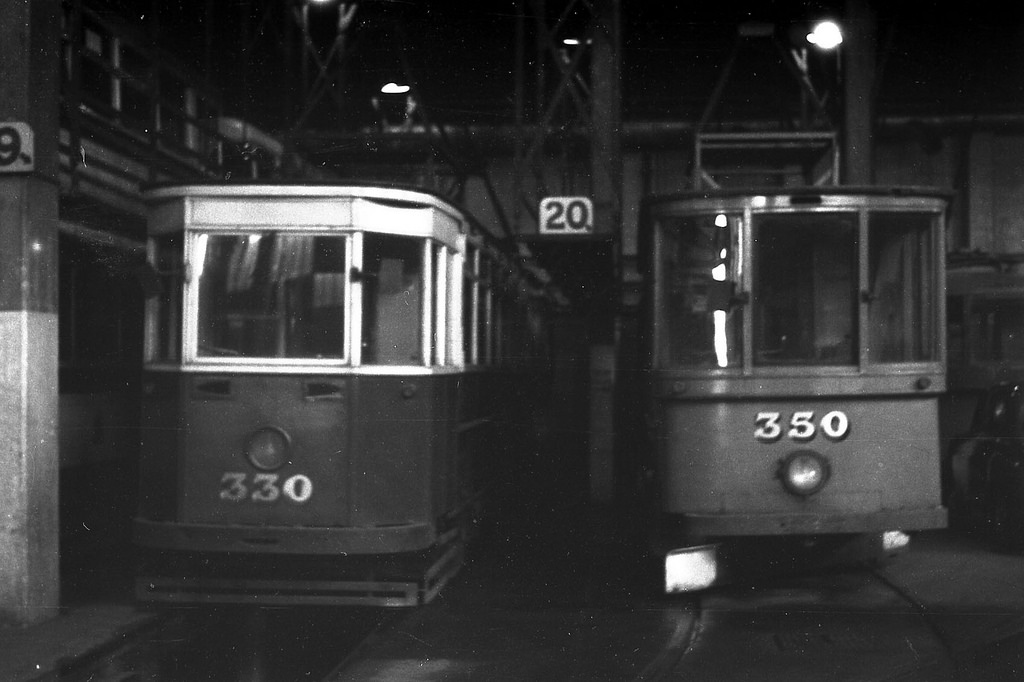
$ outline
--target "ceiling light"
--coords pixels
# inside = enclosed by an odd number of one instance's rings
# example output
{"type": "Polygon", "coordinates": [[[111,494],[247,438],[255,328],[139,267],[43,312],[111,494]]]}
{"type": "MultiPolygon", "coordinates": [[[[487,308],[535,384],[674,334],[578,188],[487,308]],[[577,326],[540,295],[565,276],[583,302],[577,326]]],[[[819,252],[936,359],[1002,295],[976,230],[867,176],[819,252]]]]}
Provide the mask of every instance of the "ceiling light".
{"type": "Polygon", "coordinates": [[[839,27],[835,22],[829,21],[823,21],[815,26],[811,33],[806,36],[807,41],[815,45],[820,48],[828,50],[833,49],[843,42],[843,38],[839,27]]]}

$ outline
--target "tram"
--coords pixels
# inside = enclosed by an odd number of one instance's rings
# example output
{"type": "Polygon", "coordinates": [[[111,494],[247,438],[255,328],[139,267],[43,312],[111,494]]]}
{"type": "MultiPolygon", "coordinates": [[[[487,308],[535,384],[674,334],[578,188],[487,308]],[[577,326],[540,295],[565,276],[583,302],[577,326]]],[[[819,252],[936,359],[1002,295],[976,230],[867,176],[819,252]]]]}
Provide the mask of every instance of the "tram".
{"type": "Polygon", "coordinates": [[[407,606],[428,603],[461,566],[468,537],[479,522],[494,484],[507,484],[508,461],[522,427],[512,409],[530,403],[529,382],[543,357],[543,287],[462,211],[438,196],[420,190],[378,186],[257,184],[162,185],[148,190],[148,261],[152,268],[146,311],[141,411],[140,504],[132,529],[141,554],[135,594],[142,601],[348,604],[407,606]]]}
{"type": "Polygon", "coordinates": [[[949,341],[949,390],[942,403],[942,423],[944,439],[948,444],[943,468],[946,500],[953,521],[965,527],[984,531],[998,547],[1011,550],[1024,550],[1024,408],[1024,290],[1024,254],[968,252],[951,253],[947,265],[947,293],[949,341]]]}
{"type": "Polygon", "coordinates": [[[670,593],[697,590],[725,582],[738,573],[739,557],[765,561],[766,566],[800,566],[826,556],[846,557],[894,551],[909,540],[908,531],[944,527],[947,513],[941,502],[938,403],[945,386],[944,223],[947,199],[938,190],[816,187],[757,191],[720,189],[648,198],[643,206],[639,239],[644,280],[641,321],[645,451],[651,455],[653,549],[664,561],[664,591],[670,593]]]}

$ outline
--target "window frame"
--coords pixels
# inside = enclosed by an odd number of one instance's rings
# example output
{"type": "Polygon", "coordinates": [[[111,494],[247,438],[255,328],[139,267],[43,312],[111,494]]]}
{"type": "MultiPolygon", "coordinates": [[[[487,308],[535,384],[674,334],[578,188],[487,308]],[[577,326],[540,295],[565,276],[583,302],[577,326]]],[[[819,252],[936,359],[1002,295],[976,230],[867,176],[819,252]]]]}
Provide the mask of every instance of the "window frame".
{"type": "Polygon", "coordinates": [[[298,234],[311,238],[326,237],[341,239],[345,253],[344,273],[352,273],[353,264],[353,234],[345,231],[288,226],[263,226],[259,229],[242,229],[237,226],[205,227],[185,231],[184,266],[185,270],[182,313],[184,324],[182,343],[182,364],[188,366],[247,366],[257,364],[273,367],[344,367],[352,364],[352,349],[354,345],[353,322],[353,290],[351,277],[345,277],[344,294],[344,318],[342,357],[316,358],[255,356],[202,356],[198,355],[199,327],[199,281],[195,274],[199,244],[202,236],[242,236],[273,233],[298,234]]]}

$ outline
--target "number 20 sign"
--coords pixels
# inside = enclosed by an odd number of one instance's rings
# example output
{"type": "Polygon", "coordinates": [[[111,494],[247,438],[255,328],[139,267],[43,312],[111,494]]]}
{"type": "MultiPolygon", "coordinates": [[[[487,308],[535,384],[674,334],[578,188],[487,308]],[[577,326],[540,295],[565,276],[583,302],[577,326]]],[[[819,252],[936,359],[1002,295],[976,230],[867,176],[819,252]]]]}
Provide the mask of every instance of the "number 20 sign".
{"type": "Polygon", "coordinates": [[[547,197],[541,200],[539,214],[539,234],[588,234],[594,232],[593,202],[587,197],[561,196],[563,197],[547,197]]]}

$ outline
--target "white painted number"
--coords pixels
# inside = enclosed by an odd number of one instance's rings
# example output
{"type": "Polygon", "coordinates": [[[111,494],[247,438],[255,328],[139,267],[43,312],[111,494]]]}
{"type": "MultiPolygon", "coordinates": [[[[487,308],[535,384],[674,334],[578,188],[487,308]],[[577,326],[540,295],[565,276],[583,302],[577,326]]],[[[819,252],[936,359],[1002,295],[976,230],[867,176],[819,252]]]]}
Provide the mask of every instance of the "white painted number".
{"type": "Polygon", "coordinates": [[[850,425],[848,417],[844,412],[836,410],[828,413],[821,419],[821,427],[824,434],[827,438],[834,440],[840,440],[846,437],[849,431],[850,425]]]}
{"type": "Polygon", "coordinates": [[[220,499],[232,502],[241,502],[248,499],[254,502],[269,503],[277,501],[283,493],[284,497],[297,504],[303,504],[312,497],[313,485],[310,477],[300,474],[286,478],[282,485],[278,485],[279,475],[266,473],[254,475],[249,485],[247,474],[239,472],[225,472],[221,478],[220,499]]]}
{"type": "Polygon", "coordinates": [[[312,494],[312,482],[307,476],[301,475],[294,475],[286,480],[283,487],[285,495],[295,502],[302,503],[308,501],[312,494]]]}
{"type": "Polygon", "coordinates": [[[272,502],[278,499],[280,495],[280,490],[276,484],[279,477],[277,474],[256,474],[253,479],[253,483],[256,488],[252,494],[252,500],[258,502],[272,502]]]}
{"type": "Polygon", "coordinates": [[[221,482],[220,498],[228,501],[237,502],[243,500],[246,496],[248,491],[244,483],[246,474],[242,473],[225,472],[222,477],[221,482]]]}
{"type": "Polygon", "coordinates": [[[813,439],[815,432],[815,427],[812,420],[814,416],[814,412],[795,412],[792,416],[790,423],[791,427],[787,434],[791,439],[799,441],[807,441],[813,439]]]}
{"type": "Polygon", "coordinates": [[[772,442],[778,439],[781,435],[782,431],[779,422],[780,414],[776,412],[762,412],[757,415],[755,422],[757,427],[755,430],[755,437],[759,440],[766,442],[772,442]]]}
{"type": "MultiPolygon", "coordinates": [[[[848,417],[843,411],[835,410],[826,414],[816,425],[813,411],[798,411],[793,413],[789,420],[789,428],[786,434],[792,440],[803,442],[813,440],[819,428],[825,437],[834,441],[840,441],[848,435],[850,428],[850,422],[848,417]]],[[[774,442],[782,436],[782,414],[777,412],[759,412],[755,418],[755,438],[762,442],[774,442]]]]}

